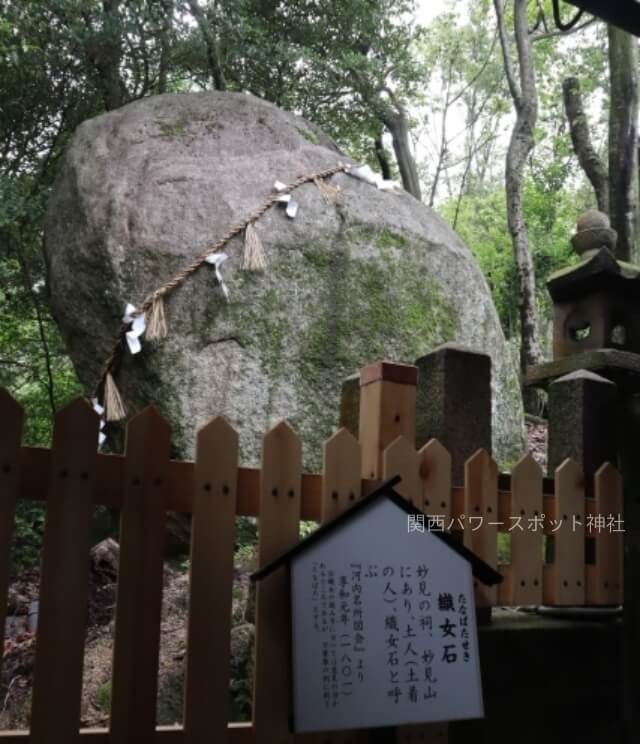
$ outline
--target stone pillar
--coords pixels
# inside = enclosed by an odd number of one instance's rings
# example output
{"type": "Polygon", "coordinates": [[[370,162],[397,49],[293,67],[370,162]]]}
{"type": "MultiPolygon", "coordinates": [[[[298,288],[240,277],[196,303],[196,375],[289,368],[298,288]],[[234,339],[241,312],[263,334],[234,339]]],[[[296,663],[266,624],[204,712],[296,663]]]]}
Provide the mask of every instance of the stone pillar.
{"type": "Polygon", "coordinates": [[[360,397],[360,374],[356,373],[346,379],[343,383],[341,393],[339,426],[344,427],[357,439],[359,435],[359,419],[360,397]]]}
{"type": "Polygon", "coordinates": [[[553,476],[555,470],[567,457],[571,457],[583,468],[585,479],[585,495],[589,498],[593,497],[593,477],[598,468],[608,460],[617,466],[618,458],[616,431],[616,385],[603,377],[586,370],[579,370],[558,379],[549,386],[548,475],[553,476]]]}
{"type": "Polygon", "coordinates": [[[464,482],[464,462],[482,447],[491,454],[492,440],[491,415],[491,360],[488,355],[451,344],[445,344],[417,360],[418,374],[416,413],[416,446],[420,449],[430,438],[437,438],[452,456],[452,485],[461,487],[464,482]]]}

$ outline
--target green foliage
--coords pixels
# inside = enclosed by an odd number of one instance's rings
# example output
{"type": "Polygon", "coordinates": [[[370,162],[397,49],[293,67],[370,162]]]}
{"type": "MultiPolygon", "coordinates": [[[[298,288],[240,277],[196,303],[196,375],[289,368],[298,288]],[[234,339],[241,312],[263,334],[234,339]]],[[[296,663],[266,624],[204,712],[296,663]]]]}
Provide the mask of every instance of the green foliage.
{"type": "Polygon", "coordinates": [[[23,569],[38,564],[44,531],[45,507],[41,502],[32,502],[20,500],[17,506],[14,527],[13,558],[13,568],[15,573],[23,569]]]}
{"type": "Polygon", "coordinates": [[[32,690],[30,689],[26,695],[22,703],[19,708],[15,713],[13,723],[18,729],[27,729],[30,727],[32,708],[32,690]]]}
{"type": "Polygon", "coordinates": [[[507,564],[511,563],[511,532],[497,532],[497,561],[498,565],[507,564]]]}
{"type": "Polygon", "coordinates": [[[112,688],[111,681],[109,680],[100,685],[97,689],[95,695],[95,703],[99,710],[106,714],[109,713],[111,706],[112,688]]]}
{"type": "MultiPolygon", "coordinates": [[[[510,337],[517,333],[518,322],[515,301],[515,287],[516,277],[509,234],[507,229],[504,193],[501,184],[496,184],[494,188],[484,193],[464,197],[461,201],[457,226],[457,232],[474,253],[486,278],[492,293],[505,334],[510,337]]],[[[440,210],[445,218],[451,221],[456,204],[453,199],[442,205],[440,210]]]]}
{"type": "MultiPolygon", "coordinates": [[[[505,198],[502,183],[497,183],[491,188],[461,198],[457,224],[457,231],[475,255],[489,285],[506,337],[518,339],[519,321],[517,301],[517,275],[507,223],[505,198]]],[[[577,260],[570,248],[568,237],[572,234],[577,217],[586,207],[587,193],[579,194],[563,185],[564,180],[554,181],[554,171],[559,166],[552,161],[545,172],[535,173],[525,181],[524,205],[536,277],[537,297],[543,320],[547,322],[551,319],[551,308],[545,279],[555,271],[571,264],[577,260]]],[[[442,205],[441,210],[445,218],[451,220],[456,208],[456,200],[452,199],[442,205]]]]}
{"type": "Polygon", "coordinates": [[[236,520],[236,543],[238,546],[245,545],[257,545],[257,525],[255,519],[244,517],[238,517],[236,520]]]}
{"type": "Polygon", "coordinates": [[[243,543],[238,540],[234,554],[234,558],[238,566],[245,568],[249,568],[254,565],[255,561],[257,546],[257,542],[249,543],[243,543]]]}
{"type": "Polygon", "coordinates": [[[50,313],[45,283],[45,269],[41,249],[40,221],[46,192],[26,177],[14,178],[0,176],[0,244],[3,248],[0,260],[0,386],[7,388],[25,408],[24,444],[43,447],[50,443],[53,411],[81,392],[67,355],[62,340],[50,313]],[[25,193],[27,186],[33,186],[35,193],[25,193]]]}
{"type": "Polygon", "coordinates": [[[299,535],[301,540],[307,537],[313,533],[319,526],[317,522],[311,521],[300,521],[300,531],[299,535]]]}
{"type": "MultiPolygon", "coordinates": [[[[207,3],[205,9],[210,39],[216,43],[219,69],[228,89],[248,91],[313,120],[358,157],[374,161],[373,141],[382,131],[382,119],[397,106],[395,101],[406,101],[416,95],[423,82],[424,66],[414,51],[421,32],[411,22],[415,0],[295,0],[291,2],[265,3],[261,0],[221,0],[207,3]]],[[[187,23],[179,30],[174,59],[176,69],[200,87],[207,87],[210,75],[210,51],[199,26],[187,23]]]]}

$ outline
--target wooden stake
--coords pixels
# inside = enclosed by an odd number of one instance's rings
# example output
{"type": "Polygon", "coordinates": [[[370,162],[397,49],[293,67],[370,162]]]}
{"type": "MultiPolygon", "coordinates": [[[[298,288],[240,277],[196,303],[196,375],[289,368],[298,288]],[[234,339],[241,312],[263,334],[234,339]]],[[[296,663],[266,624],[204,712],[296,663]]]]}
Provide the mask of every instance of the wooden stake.
{"type": "Polygon", "coordinates": [[[35,673],[33,686],[30,741],[40,744],[77,741],[80,725],[85,629],[89,583],[88,558],[91,545],[91,526],[96,488],[98,416],[84,400],[77,398],[59,411],[55,418],[42,560],[40,601],[37,634],[35,673]],[[61,683],[61,669],[65,682],[61,683]]]}
{"type": "MultiPolygon", "coordinates": [[[[291,647],[289,578],[286,571],[277,571],[260,581],[257,587],[253,719],[256,744],[292,744],[294,738],[290,732],[291,708],[291,647]]],[[[259,566],[264,565],[299,541],[299,532],[302,459],[301,441],[286,422],[282,422],[263,437],[262,464],[260,476],[260,505],[258,529],[259,541],[259,566]]]]}

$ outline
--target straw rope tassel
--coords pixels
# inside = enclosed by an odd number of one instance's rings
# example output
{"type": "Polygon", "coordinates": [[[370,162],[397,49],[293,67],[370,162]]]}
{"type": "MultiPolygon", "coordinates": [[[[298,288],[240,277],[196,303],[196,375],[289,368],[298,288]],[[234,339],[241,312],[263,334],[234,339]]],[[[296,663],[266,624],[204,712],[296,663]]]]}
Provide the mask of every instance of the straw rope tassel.
{"type": "Polygon", "coordinates": [[[118,421],[126,418],[126,411],[120,394],[113,378],[109,371],[105,376],[104,396],[105,417],[107,421],[118,421]]]}
{"type": "Polygon", "coordinates": [[[242,266],[243,270],[256,272],[265,270],[266,266],[266,258],[263,245],[253,224],[250,221],[245,228],[244,243],[244,250],[242,266]]]}
{"type": "Polygon", "coordinates": [[[150,310],[147,312],[145,336],[147,340],[160,340],[166,337],[168,332],[164,306],[164,302],[162,294],[156,293],[153,297],[150,310]]]}
{"type": "Polygon", "coordinates": [[[342,195],[340,189],[330,184],[327,180],[320,178],[315,178],[314,182],[320,193],[324,201],[329,204],[337,205],[342,203],[342,195]]]}

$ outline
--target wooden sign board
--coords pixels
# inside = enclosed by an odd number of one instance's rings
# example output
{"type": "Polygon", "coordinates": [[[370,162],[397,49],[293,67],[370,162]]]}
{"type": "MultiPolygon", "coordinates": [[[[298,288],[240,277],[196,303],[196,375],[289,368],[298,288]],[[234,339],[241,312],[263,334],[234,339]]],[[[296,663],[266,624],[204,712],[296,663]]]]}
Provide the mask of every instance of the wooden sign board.
{"type": "Polygon", "coordinates": [[[299,733],[402,725],[483,717],[483,706],[471,563],[425,527],[423,532],[407,512],[389,499],[379,498],[290,559],[291,576],[294,730],[299,733]]]}

